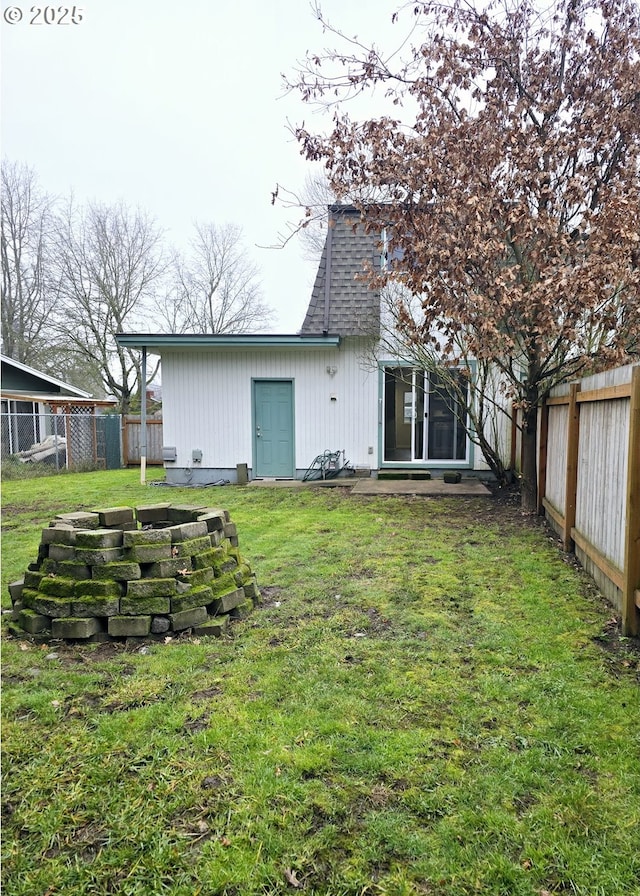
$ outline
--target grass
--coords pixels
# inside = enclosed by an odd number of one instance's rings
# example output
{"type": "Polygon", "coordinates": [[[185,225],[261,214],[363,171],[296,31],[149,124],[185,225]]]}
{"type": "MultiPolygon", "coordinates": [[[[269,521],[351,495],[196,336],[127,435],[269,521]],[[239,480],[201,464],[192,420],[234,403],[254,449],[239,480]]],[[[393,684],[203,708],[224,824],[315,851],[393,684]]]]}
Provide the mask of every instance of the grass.
{"type": "Polygon", "coordinates": [[[222,641],[179,637],[168,643],[42,646],[3,637],[3,890],[7,896],[113,894],[263,896],[296,892],[342,896],[389,894],[544,896],[548,893],[611,896],[640,893],[637,839],[640,822],[638,663],[630,641],[616,640],[616,654],[602,648],[611,613],[578,571],[564,559],[544,528],[490,499],[355,498],[341,490],[217,489],[159,489],[139,486],[136,472],[116,470],[4,485],[3,606],[8,606],[5,583],[18,578],[36,554],[40,530],[57,511],[165,500],[225,506],[238,526],[241,547],[263,587],[264,605],[222,641]]]}

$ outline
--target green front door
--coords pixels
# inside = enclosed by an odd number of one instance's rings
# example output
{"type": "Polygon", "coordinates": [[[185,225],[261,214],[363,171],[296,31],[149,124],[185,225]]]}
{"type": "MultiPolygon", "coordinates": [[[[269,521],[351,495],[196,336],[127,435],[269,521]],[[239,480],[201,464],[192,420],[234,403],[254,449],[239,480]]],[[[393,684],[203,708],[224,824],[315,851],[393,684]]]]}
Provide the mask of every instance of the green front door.
{"type": "Polygon", "coordinates": [[[253,384],[254,432],[254,477],[293,478],[295,474],[293,391],[293,382],[289,380],[255,380],[253,384]]]}

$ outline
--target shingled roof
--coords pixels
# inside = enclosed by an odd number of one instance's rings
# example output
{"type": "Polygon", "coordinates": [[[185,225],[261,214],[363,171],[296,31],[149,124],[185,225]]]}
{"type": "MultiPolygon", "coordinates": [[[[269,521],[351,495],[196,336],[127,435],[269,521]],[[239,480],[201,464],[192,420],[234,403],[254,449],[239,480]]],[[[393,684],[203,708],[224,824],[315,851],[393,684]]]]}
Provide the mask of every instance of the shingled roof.
{"type": "Polygon", "coordinates": [[[307,336],[325,334],[344,336],[371,335],[379,331],[380,306],[379,291],[370,289],[366,281],[356,277],[368,268],[379,269],[381,254],[381,239],[378,233],[366,233],[361,221],[361,213],[352,206],[342,205],[329,206],[329,225],[326,239],[307,312],[300,333],[307,336]]]}

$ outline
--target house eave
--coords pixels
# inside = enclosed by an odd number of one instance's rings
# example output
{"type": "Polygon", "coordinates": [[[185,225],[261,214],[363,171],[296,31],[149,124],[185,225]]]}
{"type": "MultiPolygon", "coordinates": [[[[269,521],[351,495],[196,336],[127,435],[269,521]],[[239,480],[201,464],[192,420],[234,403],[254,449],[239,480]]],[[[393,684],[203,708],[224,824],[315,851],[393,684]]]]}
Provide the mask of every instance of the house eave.
{"type": "Polygon", "coordinates": [[[46,404],[85,406],[92,407],[115,407],[116,401],[112,399],[96,399],[75,394],[40,392],[32,390],[1,389],[0,392],[2,400],[15,401],[23,401],[46,404]]]}
{"type": "Polygon", "coordinates": [[[121,333],[116,335],[116,342],[125,348],[146,349],[156,353],[166,349],[243,349],[318,348],[339,347],[342,337],[334,334],[308,336],[304,335],[240,334],[215,335],[205,334],[139,334],[121,333]]]}

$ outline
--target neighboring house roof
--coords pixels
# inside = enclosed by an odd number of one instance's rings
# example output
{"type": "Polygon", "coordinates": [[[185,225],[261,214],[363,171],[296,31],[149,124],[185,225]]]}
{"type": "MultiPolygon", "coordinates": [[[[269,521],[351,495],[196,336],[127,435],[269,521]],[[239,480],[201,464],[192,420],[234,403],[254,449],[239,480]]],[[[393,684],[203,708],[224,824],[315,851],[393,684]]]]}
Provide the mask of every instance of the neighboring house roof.
{"type": "Polygon", "coordinates": [[[365,231],[360,212],[352,206],[344,205],[329,206],[329,224],[325,243],[308,308],[300,333],[306,336],[332,333],[341,336],[357,336],[377,334],[379,330],[380,300],[379,291],[370,288],[366,280],[358,276],[369,270],[379,270],[381,261],[381,238],[379,233],[365,231]]]}
{"type": "Polygon", "coordinates": [[[91,398],[90,394],[43,372],[37,370],[6,356],[0,356],[1,366],[2,392],[3,396],[7,394],[29,397],[36,395],[40,396],[40,400],[50,396],[88,399],[91,398]]]}

